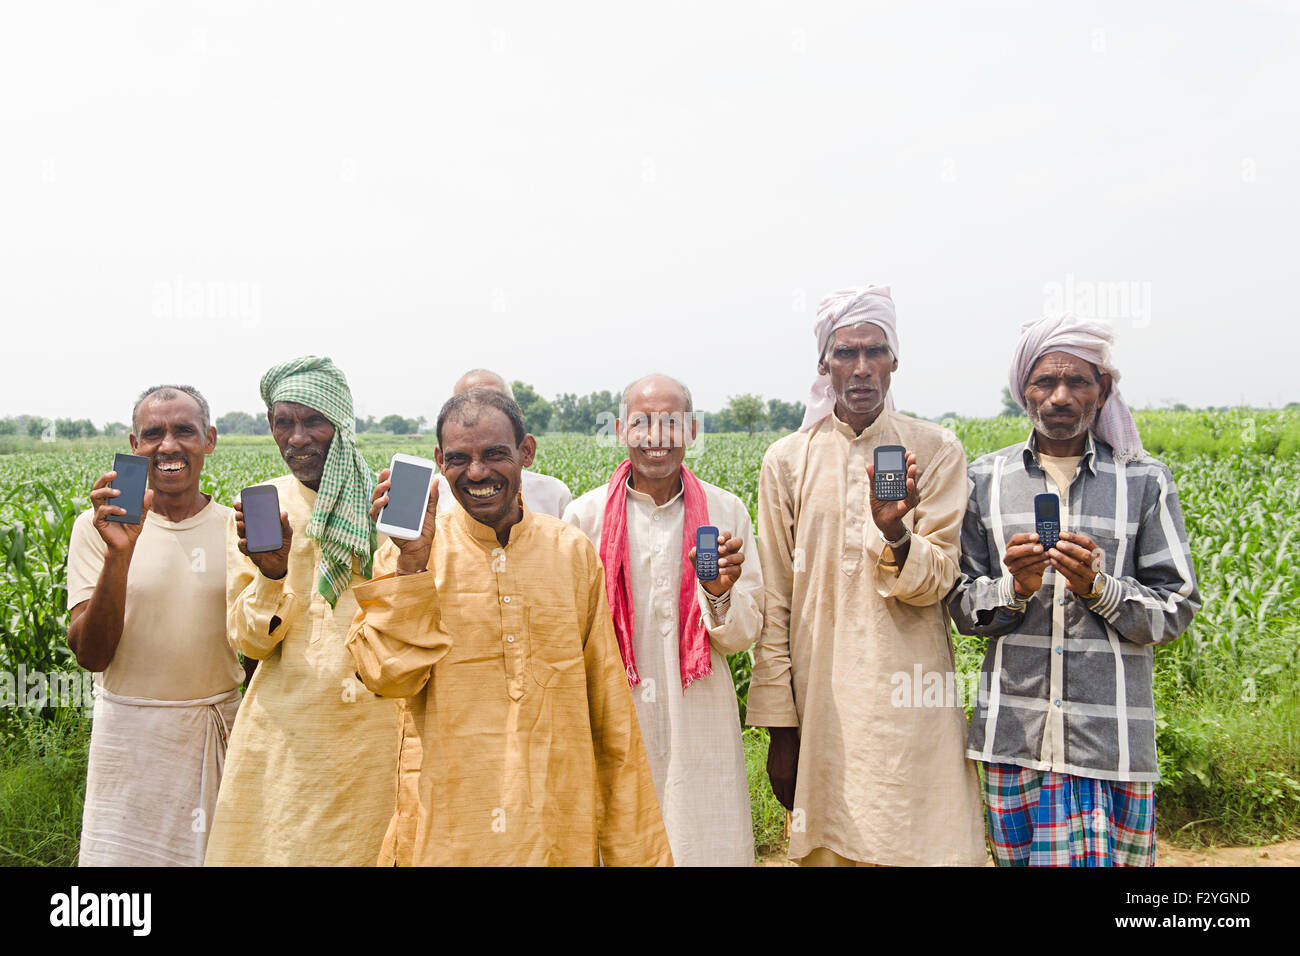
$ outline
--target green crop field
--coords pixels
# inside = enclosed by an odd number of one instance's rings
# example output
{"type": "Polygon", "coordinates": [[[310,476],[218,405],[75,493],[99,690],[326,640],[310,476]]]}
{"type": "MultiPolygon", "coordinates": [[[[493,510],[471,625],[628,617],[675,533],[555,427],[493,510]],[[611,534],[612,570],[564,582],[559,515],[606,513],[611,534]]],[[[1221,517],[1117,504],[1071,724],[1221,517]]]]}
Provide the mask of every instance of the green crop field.
{"type": "MultiPolygon", "coordinates": [[[[1189,845],[1259,843],[1300,836],[1300,440],[1300,413],[1244,410],[1232,412],[1143,412],[1136,416],[1148,451],[1173,468],[1205,604],[1187,635],[1156,652],[1156,696],[1162,780],[1157,791],[1157,822],[1161,838],[1189,845]]],[[[38,441],[8,437],[0,449],[0,678],[19,672],[77,670],[66,644],[65,571],[68,536],[74,516],[88,505],[88,490],[126,440],[38,441]]],[[[0,864],[72,864],[76,859],[89,721],[77,710],[12,706],[0,706],[0,864]]],[[[754,513],[760,457],[775,435],[710,435],[688,463],[702,478],[735,492],[754,513]]],[[[204,488],[228,504],[240,488],[283,473],[283,466],[269,438],[223,438],[204,471],[204,488]]],[[[588,436],[548,435],[540,438],[536,470],[562,478],[576,495],[605,482],[622,454],[588,436]]],[[[763,731],[745,731],[757,844],[771,849],[781,841],[781,814],[762,771],[767,743],[763,731]]],[[[945,420],[962,440],[969,458],[1025,438],[1026,419],[945,420]]],[[[377,470],[398,450],[432,455],[433,440],[364,435],[362,451],[377,470]]],[[[983,640],[956,636],[960,669],[977,670],[985,646],[983,640]]],[[[747,653],[731,659],[739,705],[743,711],[750,661],[747,653]]]]}

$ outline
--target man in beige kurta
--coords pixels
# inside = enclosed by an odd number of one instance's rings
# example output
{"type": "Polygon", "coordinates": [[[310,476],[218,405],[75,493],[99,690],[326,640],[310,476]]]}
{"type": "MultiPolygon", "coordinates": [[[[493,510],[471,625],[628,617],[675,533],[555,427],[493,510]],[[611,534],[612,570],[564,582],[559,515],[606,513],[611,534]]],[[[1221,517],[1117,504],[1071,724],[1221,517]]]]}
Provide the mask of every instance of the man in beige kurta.
{"type": "Polygon", "coordinates": [[[228,531],[227,572],[228,638],[232,646],[259,663],[245,697],[233,735],[205,864],[210,865],[373,865],[393,811],[396,782],[397,716],[393,702],[377,697],[358,682],[344,640],[357,607],[355,587],[365,580],[362,556],[354,553],[348,578],[331,568],[329,582],[323,580],[322,543],[307,532],[320,492],[310,485],[329,487],[340,503],[349,500],[330,479],[334,461],[368,493],[371,480],[341,427],[351,422],[350,395],[346,414],[331,412],[338,424],[296,398],[332,405],[333,399],[294,389],[295,381],[325,374],[345,394],[341,372],[319,361],[303,363],[298,372],[263,383],[273,435],[293,473],[268,482],[278,489],[285,543],[284,553],[249,554],[233,519],[228,531]],[[336,597],[333,606],[323,591],[336,597]]]}
{"type": "MultiPolygon", "coordinates": [[[[727,655],[749,650],[762,627],[763,580],[747,509],[735,495],[702,480],[709,524],[719,529],[724,562],[733,561],[738,578],[722,573],[712,595],[681,556],[685,514],[681,469],[687,443],[683,429],[691,411],[683,386],[663,376],[650,376],[627,387],[619,429],[631,461],[626,497],[629,585],[633,606],[633,647],[639,682],[631,691],[674,858],[677,866],[746,866],[754,864],[752,817],[738,707],[727,655]],[[692,578],[697,614],[701,616],[709,637],[711,673],[682,688],[679,646],[679,589],[683,574],[692,578]]],[[[582,529],[599,549],[609,489],[603,484],[576,499],[565,512],[564,519],[582,529]]]]}
{"type": "MultiPolygon", "coordinates": [[[[437,490],[431,494],[420,539],[388,542],[377,554],[374,580],[356,587],[360,609],[347,641],[359,674],[369,688],[388,697],[404,698],[409,718],[403,727],[402,760],[418,766],[418,786],[401,788],[382,863],[429,865],[650,865],[667,865],[672,861],[609,614],[599,558],[586,536],[558,519],[530,512],[519,495],[521,467],[531,462],[535,446],[513,401],[488,389],[473,389],[448,401],[439,417],[437,459],[462,507],[436,515],[437,490]]],[[[387,471],[375,488],[374,514],[386,503],[387,471]]]]}
{"type": "Polygon", "coordinates": [[[981,865],[985,859],[977,773],[964,752],[966,720],[957,694],[949,619],[942,602],[958,575],[959,540],[966,499],[966,463],[960,442],[943,427],[894,413],[885,402],[898,349],[889,290],[873,287],[829,296],[819,309],[819,373],[803,428],[773,444],[764,457],[759,486],[759,549],[767,585],[764,632],[756,648],[746,722],[771,729],[768,770],[777,796],[791,811],[790,858],[808,864],[981,865]],[[898,502],[877,502],[871,490],[873,450],[889,443],[907,448],[908,498],[898,502]]]}

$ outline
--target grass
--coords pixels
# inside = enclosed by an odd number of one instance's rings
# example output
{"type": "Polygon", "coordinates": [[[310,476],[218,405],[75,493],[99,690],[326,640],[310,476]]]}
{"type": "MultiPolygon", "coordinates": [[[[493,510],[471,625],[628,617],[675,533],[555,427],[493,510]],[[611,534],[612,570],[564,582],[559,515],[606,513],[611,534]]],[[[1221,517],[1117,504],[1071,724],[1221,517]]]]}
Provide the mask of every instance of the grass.
{"type": "Polygon", "coordinates": [[[0,866],[76,866],[78,854],[91,721],[70,713],[49,721],[27,720],[0,752],[0,866]]]}

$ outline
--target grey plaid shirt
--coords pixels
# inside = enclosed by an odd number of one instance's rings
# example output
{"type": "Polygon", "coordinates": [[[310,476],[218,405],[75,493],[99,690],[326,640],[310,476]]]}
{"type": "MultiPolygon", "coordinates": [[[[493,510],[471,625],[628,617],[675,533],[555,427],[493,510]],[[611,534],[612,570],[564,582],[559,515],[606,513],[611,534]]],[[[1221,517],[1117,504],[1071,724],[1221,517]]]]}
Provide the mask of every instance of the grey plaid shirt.
{"type": "Polygon", "coordinates": [[[1012,610],[1013,580],[1001,562],[1010,537],[1035,530],[1033,497],[1056,488],[1039,464],[1034,434],[1025,442],[985,455],[969,466],[969,501],[962,532],[961,577],[947,599],[950,612],[961,633],[990,637],[966,751],[972,759],[1110,780],[1157,781],[1151,646],[1175,640],[1188,626],[1201,603],[1174,482],[1167,466],[1151,458],[1117,465],[1109,445],[1089,437],[1076,476],[1062,499],[1061,530],[1088,534],[1103,552],[1104,591],[1097,600],[1085,601],[1066,588],[1064,577],[1048,567],[1041,589],[1029,599],[1025,611],[1012,610]]]}

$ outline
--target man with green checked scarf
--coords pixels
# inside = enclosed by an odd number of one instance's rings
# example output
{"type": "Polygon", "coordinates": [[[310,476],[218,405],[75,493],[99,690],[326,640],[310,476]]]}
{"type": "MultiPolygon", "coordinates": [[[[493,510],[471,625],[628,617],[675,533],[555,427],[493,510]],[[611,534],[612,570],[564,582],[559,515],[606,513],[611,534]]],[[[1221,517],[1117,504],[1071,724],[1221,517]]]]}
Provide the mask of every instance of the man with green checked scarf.
{"type": "Polygon", "coordinates": [[[358,607],[352,587],[370,577],[377,540],[368,509],[375,479],[355,443],[352,397],[343,373],[327,358],[308,356],[274,366],[260,381],[272,434],[291,474],[270,481],[279,493],[283,546],[276,552],[248,554],[240,502],[236,499],[227,556],[227,637],[233,647],[259,663],[234,726],[205,861],[208,865],[374,865],[393,809],[398,737],[395,702],[377,697],[354,678],[355,666],[343,643],[358,607]]]}

